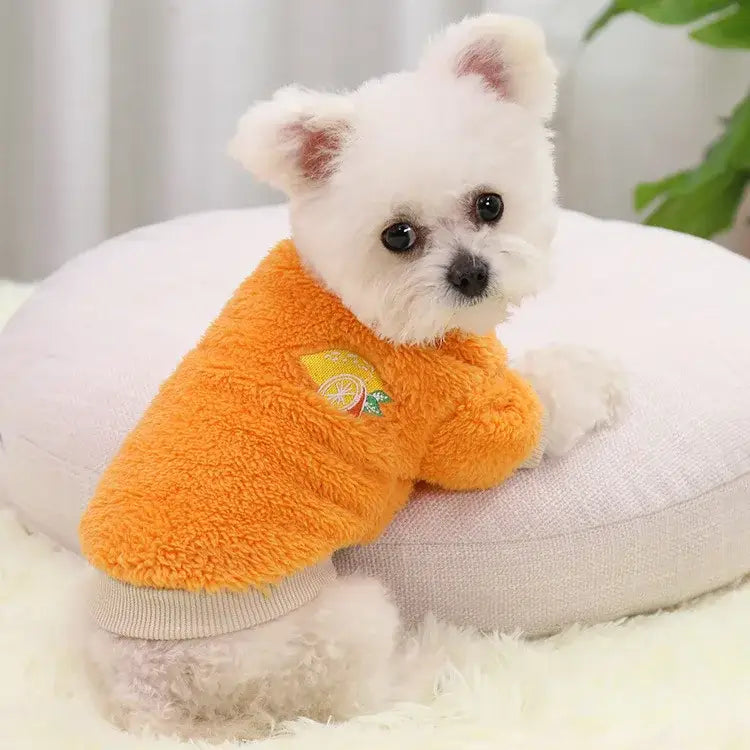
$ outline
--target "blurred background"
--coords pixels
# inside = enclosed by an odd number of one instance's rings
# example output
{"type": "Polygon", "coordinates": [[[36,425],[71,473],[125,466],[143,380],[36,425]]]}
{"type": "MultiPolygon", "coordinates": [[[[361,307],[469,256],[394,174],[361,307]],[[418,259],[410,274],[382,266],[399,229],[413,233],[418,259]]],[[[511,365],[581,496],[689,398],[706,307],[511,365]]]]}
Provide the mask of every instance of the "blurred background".
{"type": "MultiPolygon", "coordinates": [[[[126,229],[190,212],[280,201],[280,196],[258,185],[224,155],[237,118],[252,101],[269,96],[278,86],[294,81],[313,87],[352,88],[364,79],[414,64],[427,37],[446,23],[487,10],[525,14],[544,25],[552,52],[561,70],[560,103],[555,125],[562,204],[566,207],[609,218],[637,220],[633,205],[634,186],[701,163],[709,143],[721,135],[727,118],[750,88],[750,54],[738,43],[713,47],[691,39],[683,25],[661,25],[632,12],[616,16],[588,43],[583,33],[608,4],[599,0],[267,0],[0,0],[0,277],[37,280],[77,253],[126,229]]],[[[715,239],[750,255],[747,195],[728,232],[718,232],[715,239]]],[[[683,0],[687,6],[739,6],[745,2],[683,0]]],[[[745,177],[750,173],[750,152],[742,156],[745,177]]],[[[750,136],[734,150],[750,148],[750,136]]],[[[639,3],[622,1],[620,8],[636,7],[639,3]]]]}

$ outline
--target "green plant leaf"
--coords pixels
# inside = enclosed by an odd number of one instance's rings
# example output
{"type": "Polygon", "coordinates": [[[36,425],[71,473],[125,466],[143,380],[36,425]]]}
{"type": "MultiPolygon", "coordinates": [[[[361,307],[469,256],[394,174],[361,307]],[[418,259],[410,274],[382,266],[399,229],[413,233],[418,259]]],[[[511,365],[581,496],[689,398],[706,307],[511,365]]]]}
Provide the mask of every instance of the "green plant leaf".
{"type": "MultiPolygon", "coordinates": [[[[750,93],[737,104],[729,117],[726,121],[723,134],[711,144],[707,150],[703,164],[693,172],[702,171],[700,179],[704,180],[726,170],[732,170],[750,168],[750,93]]],[[[683,186],[690,190],[693,186],[689,183],[683,186]]]]}
{"type": "Polygon", "coordinates": [[[634,12],[644,16],[653,22],[669,25],[679,25],[691,23],[705,17],[734,6],[736,0],[613,0],[595,20],[586,31],[584,39],[589,40],[615,17],[627,12],[634,12]]]}
{"type": "Polygon", "coordinates": [[[687,24],[726,9],[735,4],[735,0],[653,0],[652,2],[640,3],[638,8],[632,8],[654,22],[667,25],[680,25],[687,24]]]}
{"type": "Polygon", "coordinates": [[[613,18],[626,12],[627,9],[622,7],[621,3],[616,0],[614,0],[590,25],[585,32],[583,40],[588,41],[610,22],[613,18]]]}
{"type": "Polygon", "coordinates": [[[746,187],[750,181],[750,171],[725,172],[699,185],[691,192],[670,196],[646,218],[645,223],[649,225],[658,226],[689,233],[701,237],[710,237],[730,227],[732,224],[746,187]]]}
{"type": "Polygon", "coordinates": [[[634,193],[634,206],[636,211],[640,211],[655,200],[660,195],[674,191],[681,184],[690,176],[691,170],[684,170],[667,176],[657,181],[638,184],[634,193]]]}
{"type": "MultiPolygon", "coordinates": [[[[641,210],[662,196],[662,201],[646,219],[646,223],[709,237],[730,226],[750,180],[750,93],[740,101],[724,124],[724,131],[707,149],[702,163],[692,169],[680,171],[653,182],[639,184],[634,193],[634,203],[637,210],[641,210]]],[[[588,40],[616,17],[626,12],[635,12],[661,24],[685,24],[710,17],[709,22],[690,33],[699,42],[722,48],[750,49],[750,0],[612,0],[590,26],[584,38],[588,40]]]]}
{"type": "Polygon", "coordinates": [[[688,194],[696,190],[702,185],[713,180],[722,175],[750,169],[750,94],[737,104],[731,115],[726,121],[724,131],[708,148],[703,162],[693,169],[680,171],[654,182],[644,183],[637,186],[634,195],[634,203],[636,210],[640,211],[662,194],[671,197],[688,194]]]}
{"type": "Polygon", "coordinates": [[[714,47],[725,48],[731,48],[750,49],[750,6],[741,7],[737,6],[734,11],[714,21],[691,32],[690,36],[695,40],[714,47]]]}

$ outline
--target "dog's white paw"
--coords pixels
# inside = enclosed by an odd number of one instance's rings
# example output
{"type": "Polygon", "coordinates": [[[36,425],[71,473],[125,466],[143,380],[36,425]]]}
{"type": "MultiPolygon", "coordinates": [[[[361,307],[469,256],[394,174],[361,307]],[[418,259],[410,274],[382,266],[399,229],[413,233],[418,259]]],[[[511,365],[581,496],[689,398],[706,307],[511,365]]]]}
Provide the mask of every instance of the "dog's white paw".
{"type": "Polygon", "coordinates": [[[598,352],[583,347],[569,346],[555,346],[528,352],[514,363],[514,368],[526,378],[536,391],[545,409],[547,419],[545,452],[550,455],[561,455],[567,452],[586,434],[600,427],[611,425],[622,411],[626,389],[626,379],[624,371],[620,365],[598,352]]]}

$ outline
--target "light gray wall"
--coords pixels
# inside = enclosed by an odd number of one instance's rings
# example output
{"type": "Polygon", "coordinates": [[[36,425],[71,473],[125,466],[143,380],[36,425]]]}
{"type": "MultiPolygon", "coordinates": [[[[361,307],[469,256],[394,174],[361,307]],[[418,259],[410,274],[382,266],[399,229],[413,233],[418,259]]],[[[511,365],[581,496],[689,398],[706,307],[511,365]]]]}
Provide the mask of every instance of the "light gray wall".
{"type": "Polygon", "coordinates": [[[0,276],[37,279],[79,251],[128,228],[189,212],[279,199],[269,190],[253,183],[223,153],[237,117],[252,100],[270,95],[275,88],[290,81],[321,87],[353,87],[365,78],[415,63],[425,38],[446,23],[484,9],[526,13],[542,21],[563,72],[557,138],[562,199],[567,206],[606,217],[633,218],[630,193],[638,181],[652,179],[697,161],[705,144],[718,132],[718,120],[750,85],[748,55],[714,51],[688,41],[683,29],[656,27],[636,17],[621,17],[587,48],[580,45],[581,31],[602,6],[601,0],[511,0],[487,2],[472,0],[383,0],[377,3],[349,0],[0,0],[0,276]]]}

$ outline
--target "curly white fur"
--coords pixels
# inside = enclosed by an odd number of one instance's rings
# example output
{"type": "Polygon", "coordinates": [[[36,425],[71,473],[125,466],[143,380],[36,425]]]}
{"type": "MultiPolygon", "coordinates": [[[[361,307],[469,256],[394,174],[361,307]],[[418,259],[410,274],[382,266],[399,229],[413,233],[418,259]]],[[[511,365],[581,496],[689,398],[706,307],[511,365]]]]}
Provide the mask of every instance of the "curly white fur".
{"type": "Polygon", "coordinates": [[[452,328],[484,333],[503,321],[509,308],[545,286],[557,213],[551,139],[544,123],[555,99],[555,70],[545,50],[542,30],[524,19],[488,14],[453,26],[430,44],[418,69],[368,81],[354,92],[335,95],[285,87],[270,101],[252,106],[240,121],[229,152],[256,176],[285,190],[289,196],[291,220],[296,245],[305,262],[365,325],[398,344],[436,341],[452,328]],[[468,303],[446,282],[446,268],[459,249],[481,257],[489,264],[491,283],[486,296],[468,303]],[[397,255],[382,247],[381,233],[387,226],[404,218],[418,226],[422,241],[418,251],[397,255]],[[479,191],[497,192],[505,201],[505,212],[498,224],[477,226],[469,213],[472,196],[479,191]],[[457,74],[462,59],[481,42],[481,69],[491,75],[494,65],[507,90],[495,91],[480,74],[457,74]],[[318,165],[318,174],[310,175],[310,163],[318,165]]]}
{"type": "Polygon", "coordinates": [[[235,738],[252,739],[268,734],[278,722],[304,717],[319,721],[342,720],[359,714],[381,710],[394,698],[395,653],[399,631],[399,615],[379,582],[366,576],[338,579],[309,604],[285,616],[256,628],[213,638],[176,641],[150,641],[120,637],[95,629],[87,646],[91,670],[105,713],[117,725],[130,731],[145,731],[216,741],[235,738]]]}
{"type": "MultiPolygon", "coordinates": [[[[270,101],[255,106],[242,118],[230,152],[252,172],[289,193],[294,239],[305,262],[364,324],[395,343],[431,343],[453,329],[484,333],[503,321],[509,309],[546,282],[556,218],[556,187],[550,139],[545,124],[555,99],[555,76],[540,29],[521,19],[489,15],[462,22],[431,43],[418,70],[370,81],[351,94],[321,94],[286,87],[270,101]],[[470,301],[447,282],[446,268],[459,251],[483,259],[489,267],[487,294],[470,301]],[[403,219],[418,227],[422,242],[414,252],[395,255],[380,242],[383,228],[403,219]],[[502,194],[506,210],[497,224],[482,224],[471,211],[477,192],[502,194]]],[[[397,650],[398,614],[377,582],[354,577],[331,584],[313,602],[284,617],[255,629],[210,639],[171,642],[141,641],[95,632],[89,646],[92,670],[108,715],[121,727],[213,740],[260,737],[281,721],[303,716],[319,720],[341,719],[383,707],[389,701],[425,694],[408,655],[397,650]]],[[[550,417],[548,449],[555,454],[570,448],[585,432],[612,419],[618,402],[619,375],[594,355],[559,351],[529,355],[520,367],[538,389],[550,417]]]]}
{"type": "MultiPolygon", "coordinates": [[[[374,715],[361,716],[342,724],[324,725],[302,719],[278,728],[285,735],[251,745],[240,742],[224,745],[225,750],[502,750],[736,750],[746,747],[750,734],[747,625],[750,620],[750,580],[743,587],[706,598],[688,608],[591,627],[575,627],[552,639],[525,641],[508,636],[488,636],[428,619],[408,641],[410,677],[421,689],[408,688],[419,702],[400,702],[374,715]]],[[[40,534],[27,532],[9,509],[0,509],[0,672],[7,677],[0,682],[0,747],[9,750],[205,750],[205,744],[125,734],[100,718],[76,646],[81,633],[77,602],[92,577],[80,557],[40,534]]]]}
{"type": "MultiPolygon", "coordinates": [[[[319,721],[342,720],[360,714],[380,710],[397,700],[417,700],[427,695],[420,677],[431,665],[414,666],[413,655],[399,646],[400,618],[380,583],[368,577],[349,577],[332,583],[312,602],[285,616],[257,628],[214,638],[179,641],[147,641],[116,636],[96,629],[87,636],[90,668],[105,713],[118,726],[135,732],[149,731],[217,742],[228,739],[255,739],[269,734],[279,722],[304,717],[319,721]]],[[[612,423],[622,407],[624,380],[620,367],[596,352],[578,347],[552,347],[527,353],[513,365],[534,385],[547,412],[546,453],[556,456],[568,451],[591,430],[612,423]]]]}
{"type": "Polygon", "coordinates": [[[546,444],[545,451],[548,455],[559,456],[571,450],[577,442],[594,429],[612,424],[622,410],[625,387],[625,375],[620,365],[598,352],[583,347],[565,346],[556,346],[529,352],[512,364],[534,388],[545,408],[547,419],[545,434],[546,444]]]}

